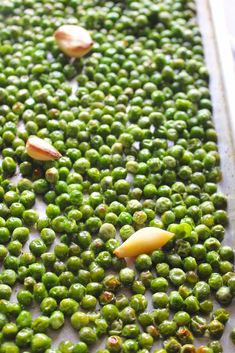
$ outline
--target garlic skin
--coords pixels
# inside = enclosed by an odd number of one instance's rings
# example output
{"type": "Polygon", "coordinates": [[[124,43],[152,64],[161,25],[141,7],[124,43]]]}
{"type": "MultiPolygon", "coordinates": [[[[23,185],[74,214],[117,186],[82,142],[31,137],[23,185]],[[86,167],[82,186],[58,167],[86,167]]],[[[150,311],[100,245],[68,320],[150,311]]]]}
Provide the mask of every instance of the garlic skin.
{"type": "Polygon", "coordinates": [[[122,245],[115,249],[113,253],[119,258],[128,257],[134,257],[140,254],[148,253],[160,248],[166,244],[169,240],[173,238],[174,233],[169,232],[156,227],[146,227],[137,231],[128,238],[122,245]]]}
{"type": "Polygon", "coordinates": [[[26,146],[26,151],[29,156],[34,159],[41,161],[49,161],[58,159],[62,156],[61,155],[51,144],[44,140],[35,136],[30,136],[27,141],[26,146]]]}
{"type": "Polygon", "coordinates": [[[63,25],[57,29],[54,33],[54,37],[59,47],[66,55],[70,57],[79,58],[83,56],[89,52],[94,44],[90,35],[88,31],[80,26],[74,25],[63,25]]]}

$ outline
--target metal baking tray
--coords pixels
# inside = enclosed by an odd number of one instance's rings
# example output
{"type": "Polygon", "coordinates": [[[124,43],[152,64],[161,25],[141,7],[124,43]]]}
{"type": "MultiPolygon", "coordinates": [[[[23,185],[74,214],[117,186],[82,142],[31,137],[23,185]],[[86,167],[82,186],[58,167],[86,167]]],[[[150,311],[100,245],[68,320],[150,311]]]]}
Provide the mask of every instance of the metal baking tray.
{"type": "MultiPolygon", "coordinates": [[[[219,189],[228,197],[228,203],[229,225],[226,230],[226,235],[223,244],[229,245],[235,250],[235,153],[235,68],[226,23],[223,0],[196,0],[199,26],[202,34],[206,64],[210,74],[210,88],[213,104],[213,119],[218,136],[218,143],[223,177],[222,181],[219,185],[219,189]]],[[[232,328],[235,328],[235,308],[232,303],[228,308],[231,315],[230,319],[226,326],[224,334],[221,340],[224,349],[224,353],[230,353],[235,352],[235,347],[229,338],[232,328]]]]}
{"type": "MultiPolygon", "coordinates": [[[[230,245],[235,249],[235,79],[234,64],[225,19],[223,4],[223,0],[196,0],[197,10],[197,17],[203,40],[206,64],[210,73],[210,91],[212,96],[213,106],[213,119],[218,135],[218,141],[223,177],[223,179],[218,188],[228,197],[229,226],[227,228],[224,243],[230,245]]],[[[230,353],[235,352],[235,348],[229,338],[230,331],[235,325],[235,308],[232,304],[228,309],[231,315],[230,319],[226,326],[225,332],[221,341],[224,348],[224,353],[230,353]]],[[[61,341],[67,339],[76,342],[78,337],[69,324],[55,336],[55,345],[61,341]]],[[[101,340],[95,347],[89,349],[89,352],[95,352],[105,346],[105,340],[101,340]]],[[[209,339],[204,338],[194,341],[197,346],[208,343],[209,339]]],[[[151,297],[147,295],[149,302],[148,310],[152,310],[151,297]]],[[[157,342],[154,346],[151,351],[159,347],[161,343],[157,342]]]]}
{"type": "MultiPolygon", "coordinates": [[[[235,249],[235,80],[234,65],[230,46],[228,33],[226,27],[225,16],[223,6],[223,0],[196,0],[198,22],[203,38],[204,48],[206,63],[210,73],[210,90],[213,102],[213,119],[218,135],[218,141],[223,177],[223,179],[218,188],[228,197],[229,226],[227,228],[224,243],[231,246],[235,249]]],[[[75,343],[80,339],[77,334],[73,329],[67,319],[63,329],[56,332],[49,332],[49,336],[53,338],[53,346],[57,347],[60,342],[64,340],[69,340],[75,343]]],[[[235,347],[231,342],[229,338],[229,334],[232,328],[235,327],[235,308],[232,304],[228,309],[230,311],[231,317],[226,326],[225,332],[222,339],[222,343],[224,348],[224,353],[230,353],[235,352],[235,347]]],[[[38,200],[35,207],[41,216],[45,217],[45,207],[44,203],[38,200]]],[[[105,339],[101,339],[97,345],[89,349],[89,352],[96,352],[105,346],[105,339]]],[[[194,342],[198,346],[208,343],[210,339],[204,338],[194,342]]],[[[149,302],[148,310],[152,310],[151,297],[147,295],[149,302]]],[[[32,308],[34,318],[39,315],[37,309],[32,308]]],[[[159,347],[161,343],[157,342],[154,346],[151,351],[159,347]]],[[[19,175],[13,178],[15,182],[19,179],[19,175]]],[[[32,238],[36,237],[37,233],[33,231],[32,238]]],[[[17,293],[15,290],[13,296],[17,293]]]]}

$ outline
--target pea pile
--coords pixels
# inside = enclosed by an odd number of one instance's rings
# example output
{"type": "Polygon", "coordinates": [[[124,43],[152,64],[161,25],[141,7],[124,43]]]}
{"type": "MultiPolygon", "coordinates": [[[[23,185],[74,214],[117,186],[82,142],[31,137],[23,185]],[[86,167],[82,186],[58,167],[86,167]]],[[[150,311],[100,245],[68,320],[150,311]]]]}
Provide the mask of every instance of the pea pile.
{"type": "Polygon", "coordinates": [[[217,188],[221,175],[216,133],[212,120],[212,107],[208,85],[209,77],[204,62],[202,40],[196,21],[195,4],[190,0],[112,0],[0,0],[0,144],[2,160],[0,182],[0,259],[2,267],[0,275],[0,353],[84,353],[88,352],[159,353],[220,353],[224,350],[219,342],[230,314],[224,307],[232,302],[235,292],[234,254],[232,248],[222,244],[228,219],[226,211],[227,199],[217,188]],[[135,259],[133,267],[113,255],[113,251],[134,232],[145,226],[154,226],[172,231],[176,235],[163,249],[140,255],[135,259]],[[53,38],[54,31],[63,24],[78,24],[91,31],[95,45],[87,57],[77,60],[70,60],[60,51],[53,38]],[[29,135],[36,135],[52,143],[62,156],[57,162],[39,162],[31,159],[24,149],[29,135]],[[63,341],[56,348],[51,340],[65,324],[77,333],[77,342],[63,341]],[[45,217],[40,216],[34,208],[38,198],[45,202],[45,217]],[[208,345],[196,349],[194,337],[207,336],[208,345]],[[79,85],[74,90],[71,80],[79,85]],[[18,174],[18,182],[10,179],[18,174]],[[220,309],[212,307],[216,300],[220,309]]]}

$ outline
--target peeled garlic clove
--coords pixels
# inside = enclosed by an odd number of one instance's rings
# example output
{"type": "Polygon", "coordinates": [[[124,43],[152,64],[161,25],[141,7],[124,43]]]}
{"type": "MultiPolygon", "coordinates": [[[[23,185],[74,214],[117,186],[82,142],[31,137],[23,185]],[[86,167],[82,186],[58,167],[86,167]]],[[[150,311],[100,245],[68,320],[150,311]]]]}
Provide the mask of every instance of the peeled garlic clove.
{"type": "Polygon", "coordinates": [[[160,248],[166,244],[174,235],[173,233],[154,227],[146,227],[139,230],[130,236],[121,246],[114,250],[114,254],[120,258],[127,257],[134,257],[140,254],[152,252],[152,251],[160,248]]]}
{"type": "Polygon", "coordinates": [[[63,25],[57,29],[54,33],[54,37],[57,41],[58,45],[63,52],[70,57],[80,58],[89,52],[93,46],[93,42],[91,37],[88,31],[80,26],[74,25],[63,25]]]}
{"type": "Polygon", "coordinates": [[[61,157],[61,154],[49,143],[44,140],[39,138],[36,136],[30,136],[27,141],[26,146],[26,150],[29,156],[36,160],[45,161],[55,160],[61,157]]]}

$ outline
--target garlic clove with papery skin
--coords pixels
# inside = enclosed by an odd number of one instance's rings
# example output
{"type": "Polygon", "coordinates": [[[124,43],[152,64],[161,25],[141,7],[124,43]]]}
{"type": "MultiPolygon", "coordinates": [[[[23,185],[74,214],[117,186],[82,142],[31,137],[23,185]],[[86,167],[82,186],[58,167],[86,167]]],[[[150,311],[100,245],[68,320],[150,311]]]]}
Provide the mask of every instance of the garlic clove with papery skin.
{"type": "Polygon", "coordinates": [[[61,156],[60,152],[55,149],[51,144],[44,140],[35,136],[30,136],[27,141],[26,146],[26,151],[29,156],[34,159],[42,161],[50,161],[55,160],[60,158],[61,156]]]}
{"type": "Polygon", "coordinates": [[[91,49],[94,43],[93,42],[89,32],[84,28],[77,25],[63,25],[57,29],[54,33],[54,37],[57,42],[59,47],[66,55],[70,57],[79,58],[87,54],[91,49]]]}

